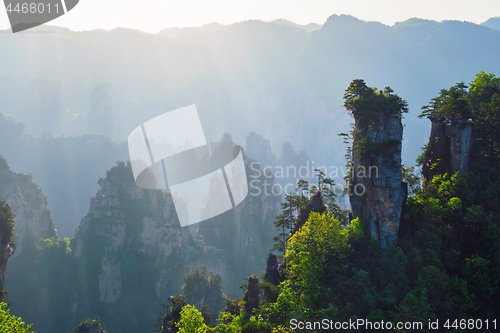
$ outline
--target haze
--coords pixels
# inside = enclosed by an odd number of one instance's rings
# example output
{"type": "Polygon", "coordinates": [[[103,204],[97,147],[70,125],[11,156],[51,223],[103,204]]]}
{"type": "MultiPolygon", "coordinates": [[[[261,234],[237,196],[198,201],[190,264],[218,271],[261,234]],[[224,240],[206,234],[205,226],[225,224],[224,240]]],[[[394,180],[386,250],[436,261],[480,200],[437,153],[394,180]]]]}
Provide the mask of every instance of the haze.
{"type": "MultiPolygon", "coordinates": [[[[174,1],[170,0],[144,0],[140,1],[126,0],[82,0],[73,11],[49,23],[76,31],[122,27],[136,29],[154,34],[164,28],[173,27],[200,26],[207,23],[216,22],[223,24],[228,24],[251,19],[270,21],[281,18],[300,24],[317,23],[322,25],[331,14],[349,14],[366,21],[377,21],[389,25],[415,17],[439,21],[446,20],[468,21],[479,24],[491,17],[500,15],[500,1],[490,0],[467,1],[463,0],[411,0],[407,1],[393,0],[354,0],[350,1],[324,0],[199,0],[174,1]]],[[[2,10],[0,14],[0,28],[5,29],[10,27],[6,11],[2,10]]]]}

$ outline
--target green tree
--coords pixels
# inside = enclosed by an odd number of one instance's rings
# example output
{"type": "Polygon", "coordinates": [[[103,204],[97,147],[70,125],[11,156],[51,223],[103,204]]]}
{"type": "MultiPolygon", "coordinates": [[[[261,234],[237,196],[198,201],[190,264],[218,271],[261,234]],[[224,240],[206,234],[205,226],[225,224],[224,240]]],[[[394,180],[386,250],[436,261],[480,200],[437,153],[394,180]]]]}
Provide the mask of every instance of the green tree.
{"type": "Polygon", "coordinates": [[[350,115],[361,114],[372,115],[377,113],[380,114],[400,114],[409,112],[407,102],[395,94],[393,94],[394,91],[389,87],[385,87],[383,91],[373,87],[368,87],[362,78],[353,80],[345,91],[344,97],[344,106],[350,115]]]}
{"type": "Polygon", "coordinates": [[[21,318],[10,314],[10,310],[7,307],[7,303],[3,302],[0,305],[0,332],[11,333],[28,333],[30,332],[35,333],[31,330],[32,328],[32,324],[27,325],[23,322],[21,318]]]}
{"type": "Polygon", "coordinates": [[[0,243],[5,245],[10,244],[14,249],[16,245],[14,237],[14,216],[8,204],[4,201],[0,201],[0,243]]]}
{"type": "Polygon", "coordinates": [[[343,263],[350,250],[350,246],[347,241],[348,233],[348,229],[342,228],[340,222],[328,213],[322,215],[314,212],[309,215],[309,219],[303,227],[291,237],[285,258],[291,275],[297,279],[297,283],[305,293],[305,298],[310,297],[315,300],[319,300],[325,296],[321,291],[321,283],[326,273],[327,263],[335,262],[339,265],[343,263]]]}
{"type": "Polygon", "coordinates": [[[300,196],[292,192],[286,194],[284,200],[281,204],[282,212],[276,216],[274,223],[279,232],[279,236],[274,237],[273,240],[276,242],[272,249],[273,250],[277,250],[281,252],[285,255],[287,243],[295,224],[296,224],[298,213],[298,201],[300,200],[300,196]]]}
{"type": "Polygon", "coordinates": [[[461,122],[473,116],[472,107],[468,95],[467,87],[463,81],[447,89],[442,89],[437,97],[431,99],[430,104],[422,107],[423,112],[419,115],[419,119],[425,116],[434,116],[443,118],[444,121],[451,122],[461,122]]]}
{"type": "Polygon", "coordinates": [[[490,103],[492,99],[495,94],[499,94],[500,81],[500,77],[496,77],[494,73],[485,73],[484,71],[480,71],[480,72],[476,74],[476,78],[470,83],[469,94],[469,98],[474,108],[477,109],[480,107],[481,103],[490,103]]]}
{"type": "Polygon", "coordinates": [[[223,292],[222,279],[221,274],[214,274],[206,269],[206,266],[188,271],[184,278],[183,292],[186,298],[187,303],[194,304],[200,307],[205,317],[210,317],[208,314],[208,309],[213,309],[214,313],[211,321],[207,321],[206,323],[214,322],[217,316],[218,312],[223,310],[225,303],[225,296],[223,292]],[[205,304],[208,308],[204,308],[205,304]]]}
{"type": "Polygon", "coordinates": [[[180,313],[181,317],[179,322],[174,325],[179,329],[178,333],[207,333],[212,331],[209,326],[204,323],[204,319],[201,313],[193,306],[188,304],[182,308],[182,310],[180,313]]]}

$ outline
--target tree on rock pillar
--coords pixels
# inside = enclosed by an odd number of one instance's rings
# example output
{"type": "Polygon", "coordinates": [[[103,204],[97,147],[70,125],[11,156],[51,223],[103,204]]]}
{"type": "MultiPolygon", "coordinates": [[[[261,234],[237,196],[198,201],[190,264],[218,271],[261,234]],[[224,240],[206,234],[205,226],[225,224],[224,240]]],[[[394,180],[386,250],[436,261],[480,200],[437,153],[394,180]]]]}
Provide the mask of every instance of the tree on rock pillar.
{"type": "Polygon", "coordinates": [[[407,186],[402,182],[401,171],[401,146],[403,127],[401,122],[402,114],[408,112],[408,107],[406,101],[396,95],[390,87],[386,87],[383,91],[373,87],[368,87],[364,80],[356,79],[351,82],[344,95],[346,112],[354,117],[355,122],[352,137],[353,143],[350,156],[349,195],[352,212],[352,218],[358,218],[367,224],[372,239],[379,240],[382,247],[396,243],[402,214],[402,210],[407,194],[407,186]]]}

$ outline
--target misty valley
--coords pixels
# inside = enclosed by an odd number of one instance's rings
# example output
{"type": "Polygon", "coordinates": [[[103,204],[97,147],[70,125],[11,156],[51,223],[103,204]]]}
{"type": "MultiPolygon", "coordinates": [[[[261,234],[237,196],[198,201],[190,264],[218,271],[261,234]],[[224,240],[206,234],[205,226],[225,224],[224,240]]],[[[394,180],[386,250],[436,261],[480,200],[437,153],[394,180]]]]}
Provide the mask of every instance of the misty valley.
{"type": "MultiPolygon", "coordinates": [[[[0,285],[0,323],[14,332],[67,333],[219,332],[223,333],[352,332],[494,332],[500,330],[500,76],[500,18],[491,19],[481,25],[458,21],[439,22],[415,18],[389,26],[344,15],[331,15],[324,24],[299,25],[282,19],[271,22],[251,20],[225,25],[214,23],[195,28],[167,28],[155,34],[129,29],[78,31],[43,24],[22,35],[0,30],[0,285]],[[248,192],[234,187],[235,168],[214,166],[216,148],[193,164],[211,161],[214,176],[204,190],[209,194],[198,208],[203,221],[182,227],[181,213],[192,212],[186,198],[177,192],[163,160],[160,174],[171,181],[166,190],[157,187],[161,180],[154,177],[152,187],[139,186],[131,152],[130,135],[137,127],[144,142],[144,159],[153,164],[154,140],[147,140],[145,124],[152,118],[194,104],[207,142],[240,148],[248,192]],[[217,210],[225,197],[230,204],[221,214],[217,210]]],[[[189,124],[181,135],[194,135],[197,124],[189,124]]]]}

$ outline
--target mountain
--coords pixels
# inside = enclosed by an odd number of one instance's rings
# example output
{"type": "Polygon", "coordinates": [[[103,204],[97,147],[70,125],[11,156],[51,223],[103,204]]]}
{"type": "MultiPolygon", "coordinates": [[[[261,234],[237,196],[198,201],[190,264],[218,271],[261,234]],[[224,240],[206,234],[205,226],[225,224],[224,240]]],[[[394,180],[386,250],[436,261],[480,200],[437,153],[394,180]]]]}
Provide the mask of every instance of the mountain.
{"type": "Polygon", "coordinates": [[[500,30],[500,17],[493,17],[482,23],[481,25],[484,26],[491,28],[491,29],[500,30]]]}
{"type": "MultiPolygon", "coordinates": [[[[180,226],[171,195],[160,190],[146,190],[136,186],[130,163],[119,162],[106,172],[106,176],[98,180],[99,189],[91,199],[88,213],[82,218],[73,238],[60,240],[52,228],[52,233],[35,234],[25,241],[24,248],[17,259],[8,264],[6,289],[12,292],[10,300],[22,318],[34,324],[37,332],[64,332],[78,324],[81,320],[98,315],[112,332],[149,332],[160,309],[160,304],[181,290],[186,267],[205,267],[210,271],[220,275],[227,295],[238,295],[239,286],[245,277],[260,269],[260,264],[266,257],[273,241],[274,226],[272,222],[278,211],[280,197],[270,193],[265,188],[274,182],[264,175],[259,167],[247,168],[248,177],[255,180],[247,200],[223,214],[199,223],[200,233],[180,226]]],[[[14,187],[4,181],[2,168],[0,164],[0,195],[14,187]]],[[[40,215],[35,206],[28,206],[36,217],[40,215]]],[[[34,200],[24,191],[22,195],[29,200],[34,200]]],[[[247,165],[255,161],[244,157],[247,165]]],[[[19,205],[14,205],[16,213],[19,205]]]]}
{"type": "Polygon", "coordinates": [[[31,175],[26,175],[21,173],[13,172],[4,158],[0,155],[0,201],[6,201],[14,215],[15,227],[15,237],[17,245],[11,261],[16,259],[23,250],[23,243],[27,240],[55,237],[56,233],[55,225],[48,207],[48,202],[42,190],[34,183],[31,175]]]}
{"type": "Polygon", "coordinates": [[[314,23],[310,23],[306,25],[302,25],[283,19],[276,19],[278,20],[274,20],[271,22],[281,25],[289,25],[294,27],[298,27],[304,29],[308,32],[310,32],[321,29],[322,25],[314,23]]]}
{"type": "MultiPolygon", "coordinates": [[[[500,32],[468,22],[413,19],[398,23],[391,27],[375,22],[366,22],[347,15],[332,15],[320,30],[310,32],[293,26],[253,20],[220,27],[214,24],[192,30],[184,37],[172,38],[176,29],[155,34],[120,28],[109,31],[74,32],[67,29],[45,26],[36,27],[32,32],[51,32],[15,35],[5,32],[0,34],[0,72],[7,73],[6,82],[15,77],[15,89],[10,90],[15,99],[3,94],[2,112],[26,120],[28,133],[39,133],[51,128],[67,135],[80,134],[84,131],[99,131],[117,141],[124,141],[134,128],[153,117],[186,105],[196,104],[207,140],[216,141],[225,133],[231,133],[234,142],[243,143],[248,133],[255,131],[271,142],[272,154],[277,156],[283,144],[289,142],[299,151],[304,150],[314,166],[343,169],[345,146],[337,135],[349,127],[351,120],[344,112],[342,97],[344,90],[352,79],[363,77],[369,85],[381,89],[390,84],[409,104],[410,110],[403,122],[410,130],[405,131],[403,146],[403,163],[412,166],[426,140],[420,133],[428,131],[429,124],[416,117],[435,91],[463,80],[470,82],[478,71],[500,72],[500,32]],[[40,111],[54,116],[49,118],[31,117],[31,104],[22,97],[24,93],[33,94],[52,90],[52,99],[40,98],[48,107],[40,111]],[[24,88],[34,81],[41,83],[31,90],[24,88]]],[[[111,154],[106,150],[96,150],[81,163],[96,177],[84,180],[91,188],[84,193],[88,197],[95,192],[94,181],[117,160],[127,160],[126,146],[122,146],[121,153],[111,154]]],[[[60,205],[53,200],[48,181],[38,180],[38,164],[46,155],[18,164],[13,158],[6,156],[17,171],[30,172],[47,193],[51,205],[60,205]]],[[[77,217],[71,219],[73,228],[87,208],[85,203],[77,217]]],[[[65,220],[68,215],[61,219],[53,210],[56,222],[65,220]]],[[[336,183],[343,182],[340,174],[336,183]]]]}
{"type": "Polygon", "coordinates": [[[180,40],[187,40],[197,35],[221,30],[225,26],[218,23],[212,23],[206,24],[200,27],[171,28],[164,29],[157,33],[159,35],[163,35],[173,40],[179,41],[180,40]]]}
{"type": "Polygon", "coordinates": [[[14,118],[0,113],[0,154],[8,161],[11,168],[19,172],[29,173],[34,182],[42,187],[48,199],[47,206],[52,212],[60,237],[71,237],[83,216],[87,213],[89,198],[94,195],[97,188],[96,180],[105,175],[106,171],[119,160],[127,160],[129,151],[123,142],[116,142],[101,134],[91,133],[74,136],[53,136],[47,133],[42,136],[35,136],[26,132],[25,126],[14,118]]]}
{"type": "MultiPolygon", "coordinates": [[[[117,140],[125,140],[132,129],[150,118],[185,105],[196,103],[208,140],[218,139],[226,132],[232,134],[235,142],[244,142],[247,132],[256,131],[270,140],[275,155],[285,141],[289,141],[300,150],[304,149],[315,162],[325,164],[330,161],[343,166],[344,147],[336,134],[351,121],[343,114],[341,97],[344,89],[353,78],[362,77],[370,84],[382,88],[390,83],[411,106],[404,123],[417,129],[406,134],[403,145],[404,164],[412,164],[425,140],[417,134],[429,126],[416,118],[421,106],[427,104],[427,97],[442,86],[448,86],[459,80],[472,80],[477,71],[498,72],[498,65],[500,35],[498,31],[467,22],[412,19],[390,26],[375,22],[365,22],[346,15],[332,15],[320,30],[310,32],[290,25],[252,20],[224,26],[212,24],[197,28],[167,29],[157,34],[149,34],[130,29],[98,30],[87,32],[74,32],[66,29],[43,26],[33,29],[52,33],[34,33],[15,36],[6,32],[0,34],[0,72],[24,74],[32,80],[41,77],[61,85],[60,104],[65,114],[78,115],[77,119],[58,119],[64,134],[80,134],[91,107],[92,93],[97,85],[108,84],[112,90],[109,102],[115,112],[110,125],[100,130],[117,140]],[[66,123],[81,123],[72,127],[66,123]]],[[[29,114],[29,106],[15,110],[1,106],[3,112],[24,120],[29,114]]],[[[41,130],[29,123],[28,132],[37,133],[41,130]]],[[[40,123],[38,127],[47,128],[46,124],[40,123]]]]}

